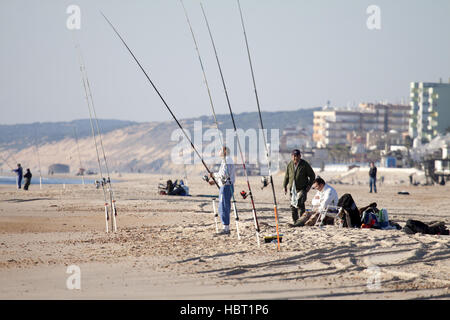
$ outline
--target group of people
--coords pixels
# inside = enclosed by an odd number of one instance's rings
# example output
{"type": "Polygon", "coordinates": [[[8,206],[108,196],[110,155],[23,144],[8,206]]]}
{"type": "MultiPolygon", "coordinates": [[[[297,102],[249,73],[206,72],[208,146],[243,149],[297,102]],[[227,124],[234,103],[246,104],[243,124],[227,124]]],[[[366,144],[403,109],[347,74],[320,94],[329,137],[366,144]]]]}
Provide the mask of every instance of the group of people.
{"type": "Polygon", "coordinates": [[[165,185],[160,184],[158,187],[160,196],[161,195],[170,195],[185,196],[189,196],[189,187],[185,184],[183,180],[175,180],[175,183],[171,180],[167,180],[165,185]]]}
{"type": "MultiPolygon", "coordinates": [[[[315,225],[321,214],[328,208],[337,206],[339,199],[336,190],[324,181],[321,177],[317,176],[308,162],[301,158],[301,153],[297,148],[291,152],[291,160],[287,166],[283,183],[284,193],[290,192],[290,205],[292,216],[292,222],[291,227],[310,226],[315,225]],[[307,195],[311,188],[316,191],[312,201],[313,210],[306,210],[305,203],[307,199],[307,195]]],[[[212,180],[208,180],[210,184],[218,184],[220,188],[219,193],[219,205],[218,210],[224,228],[218,235],[226,235],[230,233],[229,225],[230,221],[231,199],[234,192],[235,174],[235,168],[233,160],[230,156],[228,147],[224,146],[221,151],[222,161],[218,172],[210,173],[212,180]]],[[[17,187],[21,190],[22,179],[25,177],[24,190],[28,190],[31,180],[32,174],[28,168],[24,176],[21,164],[17,164],[17,169],[12,170],[17,174],[17,187]]],[[[186,195],[189,193],[183,183],[173,183],[169,179],[166,194],[173,195],[186,195]]],[[[369,169],[370,183],[370,192],[377,192],[376,185],[376,177],[377,169],[372,161],[369,169]]],[[[333,224],[333,219],[325,216],[323,223],[328,224],[333,224]]]]}
{"type": "Polygon", "coordinates": [[[26,172],[24,176],[23,171],[23,169],[20,163],[18,164],[17,165],[17,169],[13,169],[12,171],[16,173],[17,177],[17,188],[20,189],[21,189],[22,181],[24,178],[24,190],[28,190],[29,187],[31,183],[32,174],[29,168],[26,169],[26,172]]]}
{"type": "MultiPolygon", "coordinates": [[[[324,181],[324,179],[316,175],[314,171],[308,162],[301,158],[301,154],[300,150],[296,149],[291,152],[291,160],[287,166],[283,183],[283,188],[286,196],[289,190],[290,196],[290,205],[293,223],[288,225],[291,227],[314,226],[323,213],[338,206],[339,199],[336,190],[324,181]],[[316,191],[312,201],[313,210],[306,210],[305,205],[308,192],[312,189],[316,191]]],[[[229,148],[223,147],[221,155],[222,159],[219,171],[209,175],[215,179],[208,181],[211,185],[217,182],[220,188],[219,195],[219,215],[224,228],[218,235],[226,235],[230,234],[229,224],[230,220],[231,202],[231,198],[234,192],[235,172],[235,167],[232,159],[229,155],[229,148]]],[[[372,161],[370,164],[369,176],[370,192],[377,192],[376,185],[376,179],[377,169],[372,161]]],[[[334,224],[334,218],[330,216],[324,216],[320,223],[327,224],[334,224]]]]}
{"type": "MultiPolygon", "coordinates": [[[[288,190],[290,191],[291,201],[290,205],[293,223],[289,225],[292,227],[309,226],[315,225],[321,214],[330,207],[336,207],[339,199],[336,190],[325,182],[322,177],[316,176],[312,168],[309,163],[301,158],[301,152],[296,149],[291,152],[292,159],[287,167],[283,183],[284,193],[287,194],[288,190]],[[312,200],[313,210],[306,212],[305,203],[307,199],[307,195],[311,188],[316,191],[312,200]]],[[[333,223],[332,218],[326,216],[323,223],[333,223]]]]}

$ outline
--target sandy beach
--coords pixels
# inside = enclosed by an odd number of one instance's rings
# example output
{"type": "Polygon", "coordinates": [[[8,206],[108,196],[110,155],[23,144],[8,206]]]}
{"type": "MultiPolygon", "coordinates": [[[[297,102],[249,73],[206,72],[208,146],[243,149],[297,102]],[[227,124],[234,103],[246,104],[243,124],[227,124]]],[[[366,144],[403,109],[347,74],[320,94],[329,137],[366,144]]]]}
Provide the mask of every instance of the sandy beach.
{"type": "MultiPolygon", "coordinates": [[[[217,188],[208,185],[198,176],[189,176],[190,197],[158,195],[157,185],[171,177],[158,175],[130,174],[111,178],[124,181],[113,185],[117,199],[118,215],[118,232],[106,234],[102,191],[91,185],[44,185],[41,191],[38,184],[33,184],[28,192],[18,190],[12,185],[0,185],[0,299],[324,299],[450,299],[450,236],[416,234],[411,236],[397,230],[350,229],[333,226],[290,228],[291,216],[288,199],[282,191],[282,173],[275,177],[279,207],[280,232],[284,235],[279,252],[275,243],[264,243],[263,236],[276,233],[271,192],[270,187],[260,190],[260,177],[251,177],[253,191],[261,233],[261,246],[257,245],[250,201],[241,198],[237,192],[246,189],[244,178],[238,176],[236,188],[240,241],[237,236],[235,221],[232,214],[230,236],[215,236],[215,225],[211,198],[217,194],[217,188]],[[71,275],[67,270],[72,265],[79,266],[81,289],[69,289],[66,282],[71,275]]],[[[379,176],[386,176],[376,195],[368,192],[367,169],[356,169],[353,173],[326,171],[320,174],[327,180],[339,178],[342,183],[334,185],[339,195],[350,192],[359,208],[376,201],[379,208],[387,208],[390,219],[403,226],[408,218],[425,222],[442,221],[450,225],[450,186],[409,186],[408,170],[384,170],[380,167],[379,176]],[[398,191],[407,191],[410,195],[399,195],[398,191]]],[[[313,193],[309,193],[307,204],[309,208],[313,193]]]]}

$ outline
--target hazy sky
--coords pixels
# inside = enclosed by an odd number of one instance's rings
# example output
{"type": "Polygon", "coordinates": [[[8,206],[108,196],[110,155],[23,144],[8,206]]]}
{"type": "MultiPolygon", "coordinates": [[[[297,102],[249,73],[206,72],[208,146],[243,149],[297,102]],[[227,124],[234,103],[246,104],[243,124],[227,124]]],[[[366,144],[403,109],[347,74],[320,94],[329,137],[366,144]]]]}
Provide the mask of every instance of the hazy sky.
{"type": "MultiPolygon", "coordinates": [[[[76,53],[71,33],[75,32],[82,48],[99,118],[131,120],[143,122],[172,119],[131,57],[98,12],[103,11],[119,30],[179,118],[211,114],[197,56],[179,0],[101,1],[95,0],[0,0],[0,124],[7,124],[52,121],[67,121],[88,117],[76,53]],[[69,31],[66,26],[67,7],[73,4],[81,8],[81,30],[69,31]]],[[[311,1],[289,0],[241,0],[252,54],[262,109],[266,111],[287,110],[325,105],[327,99],[335,106],[345,106],[354,102],[387,100],[395,103],[409,96],[409,81],[448,81],[450,76],[450,0],[421,1],[403,0],[344,0],[311,1]],[[369,30],[366,24],[369,15],[365,12],[369,5],[377,5],[381,11],[381,30],[369,30]]],[[[236,113],[256,110],[244,40],[236,0],[203,0],[216,43],[233,109],[236,113]]],[[[202,16],[198,0],[184,0],[196,34],[218,113],[227,113],[227,106],[210,42],[202,16]]]]}

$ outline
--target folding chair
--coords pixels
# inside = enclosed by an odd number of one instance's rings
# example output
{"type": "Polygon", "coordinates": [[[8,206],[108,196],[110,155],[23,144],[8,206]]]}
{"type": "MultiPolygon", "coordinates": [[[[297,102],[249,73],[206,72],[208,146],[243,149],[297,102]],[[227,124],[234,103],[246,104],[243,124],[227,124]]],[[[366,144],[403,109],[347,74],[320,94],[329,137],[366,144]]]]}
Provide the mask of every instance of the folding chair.
{"type": "Polygon", "coordinates": [[[315,226],[319,226],[320,227],[324,225],[323,220],[324,222],[325,217],[330,217],[334,218],[341,217],[343,212],[343,208],[342,207],[329,205],[325,209],[321,211],[319,217],[316,222],[315,226]]]}

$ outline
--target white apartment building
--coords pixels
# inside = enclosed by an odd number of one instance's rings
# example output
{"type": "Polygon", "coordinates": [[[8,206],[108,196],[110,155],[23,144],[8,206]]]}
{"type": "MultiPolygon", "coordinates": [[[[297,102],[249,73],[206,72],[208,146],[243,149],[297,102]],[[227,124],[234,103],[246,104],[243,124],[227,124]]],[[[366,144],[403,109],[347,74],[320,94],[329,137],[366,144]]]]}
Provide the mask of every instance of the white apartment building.
{"type": "Polygon", "coordinates": [[[409,113],[410,107],[406,105],[379,104],[361,103],[358,110],[324,110],[314,112],[314,118],[313,123],[314,127],[313,139],[319,149],[332,145],[349,143],[347,137],[353,133],[364,134],[368,132],[388,132],[392,130],[402,133],[408,131],[409,125],[409,113]]]}
{"type": "Polygon", "coordinates": [[[361,113],[356,111],[332,110],[314,111],[313,130],[314,130],[313,139],[315,141],[318,148],[323,148],[329,145],[343,144],[347,144],[347,134],[361,129],[361,113]]]}

